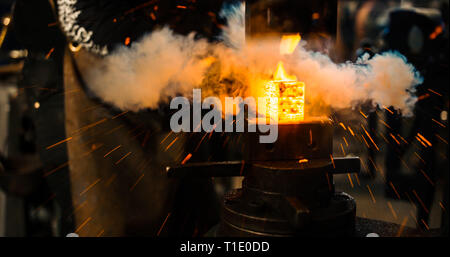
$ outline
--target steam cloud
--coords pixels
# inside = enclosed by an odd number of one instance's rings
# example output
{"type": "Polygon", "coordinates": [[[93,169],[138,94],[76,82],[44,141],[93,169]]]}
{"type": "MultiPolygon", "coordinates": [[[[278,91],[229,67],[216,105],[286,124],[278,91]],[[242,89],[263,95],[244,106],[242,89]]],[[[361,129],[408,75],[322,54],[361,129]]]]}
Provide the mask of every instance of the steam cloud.
{"type": "Polygon", "coordinates": [[[155,108],[161,103],[179,94],[189,96],[194,88],[201,88],[209,94],[236,96],[262,96],[263,82],[270,78],[278,62],[282,60],[287,71],[306,83],[306,96],[309,103],[318,99],[332,107],[339,108],[351,107],[359,102],[369,100],[382,106],[392,106],[402,110],[403,114],[410,115],[416,99],[411,95],[417,85],[421,83],[421,77],[401,54],[390,52],[376,55],[370,59],[365,55],[355,63],[334,64],[327,55],[306,50],[303,40],[291,56],[282,56],[279,52],[280,39],[269,39],[245,42],[243,6],[236,6],[221,13],[228,18],[228,24],[222,35],[223,43],[209,43],[204,40],[194,40],[194,34],[186,36],[176,35],[167,27],[147,35],[130,47],[122,47],[103,59],[101,64],[90,71],[87,77],[90,88],[106,102],[110,103],[121,109],[136,111],[148,108],[155,108]]]}

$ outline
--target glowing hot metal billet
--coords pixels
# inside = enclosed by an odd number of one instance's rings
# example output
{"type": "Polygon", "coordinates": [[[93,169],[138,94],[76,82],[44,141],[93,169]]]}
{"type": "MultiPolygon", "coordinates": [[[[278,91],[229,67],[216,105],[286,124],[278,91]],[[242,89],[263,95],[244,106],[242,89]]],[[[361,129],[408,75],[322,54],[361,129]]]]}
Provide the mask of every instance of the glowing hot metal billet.
{"type": "Polygon", "coordinates": [[[268,81],[265,85],[265,92],[267,99],[267,108],[266,113],[269,118],[273,117],[277,114],[279,123],[293,123],[305,120],[304,119],[305,93],[305,83],[303,82],[297,81],[295,76],[288,76],[284,70],[282,62],[279,62],[277,69],[274,75],[274,80],[268,81]]]}

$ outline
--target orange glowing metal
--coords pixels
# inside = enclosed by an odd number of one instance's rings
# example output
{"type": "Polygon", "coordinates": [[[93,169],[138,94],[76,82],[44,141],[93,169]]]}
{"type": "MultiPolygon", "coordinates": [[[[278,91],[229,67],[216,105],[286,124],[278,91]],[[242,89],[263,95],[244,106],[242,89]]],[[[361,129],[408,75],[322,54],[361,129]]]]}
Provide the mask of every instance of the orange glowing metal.
{"type": "MultiPolygon", "coordinates": [[[[385,106],[382,107],[392,115],[394,115],[394,112],[387,107],[385,106]]],[[[367,118],[367,117],[366,116],[366,118],[367,118]]]]}
{"type": "Polygon", "coordinates": [[[341,148],[342,151],[344,156],[346,155],[344,148],[342,144],[343,143],[340,144],[341,148]]]}
{"type": "Polygon", "coordinates": [[[354,188],[354,186],[353,182],[349,173],[347,174],[349,182],[351,186],[351,188],[354,188]]]}
{"type": "MultiPolygon", "coordinates": [[[[74,135],[79,133],[84,132],[89,129],[98,125],[108,120],[109,119],[105,118],[101,120],[85,126],[78,129],[73,132],[74,135]]],[[[79,91],[78,89],[77,91],[79,91]]]]}
{"type": "Polygon", "coordinates": [[[96,237],[100,237],[104,234],[105,230],[103,228],[97,235],[96,237]]]}
{"type": "Polygon", "coordinates": [[[446,144],[448,144],[448,142],[440,136],[437,134],[435,134],[436,137],[446,144]]]}
{"type": "Polygon", "coordinates": [[[422,218],[421,221],[423,223],[427,230],[429,230],[430,229],[426,222],[426,220],[425,222],[422,218]]]}
{"type": "Polygon", "coordinates": [[[115,173],[106,181],[105,185],[108,186],[112,184],[112,183],[117,177],[118,176],[117,173],[115,173]]]}
{"type": "Polygon", "coordinates": [[[387,204],[389,208],[390,209],[392,214],[394,218],[395,219],[397,219],[398,218],[396,213],[391,203],[389,202],[391,201],[387,201],[387,204]]]}
{"type": "Polygon", "coordinates": [[[174,131],[170,131],[167,135],[160,143],[160,144],[164,143],[164,142],[173,132],[174,131]]]}
{"type": "Polygon", "coordinates": [[[446,209],[441,201],[440,200],[439,204],[443,211],[447,210],[446,209]]]}
{"type": "Polygon", "coordinates": [[[171,213],[169,212],[160,228],[157,233],[157,236],[159,236],[163,229],[167,221],[171,215],[171,213]]]}
{"type": "Polygon", "coordinates": [[[401,198],[395,187],[392,182],[389,182],[389,184],[394,191],[398,199],[402,199],[401,198]]]}
{"type": "Polygon", "coordinates": [[[360,186],[361,183],[360,182],[358,175],[355,173],[353,174],[356,180],[358,185],[360,186]]]}
{"type": "Polygon", "coordinates": [[[280,62],[282,61],[278,62],[277,68],[273,76],[274,77],[274,81],[295,81],[297,80],[296,76],[291,76],[287,74],[284,68],[283,63],[284,62],[280,62]]]}
{"type": "Polygon", "coordinates": [[[370,146],[365,138],[363,134],[360,134],[360,135],[363,139],[368,149],[369,147],[370,149],[370,146]]]}
{"type": "Polygon", "coordinates": [[[78,233],[86,224],[92,220],[92,217],[88,217],[75,231],[75,233],[78,233]]]}
{"type": "Polygon", "coordinates": [[[403,232],[404,229],[408,220],[408,216],[405,216],[405,217],[402,222],[400,227],[396,235],[396,237],[400,237],[403,232]]]}
{"type": "Polygon", "coordinates": [[[355,135],[353,131],[350,127],[350,125],[348,128],[350,132],[352,135],[352,136],[356,136],[355,135]]]}
{"type": "Polygon", "coordinates": [[[417,152],[414,152],[415,156],[423,163],[426,164],[426,162],[421,158],[417,152]]]}
{"type": "Polygon", "coordinates": [[[372,199],[372,201],[375,205],[376,201],[375,198],[370,187],[368,186],[370,185],[366,185],[372,199]]]}
{"type": "Polygon", "coordinates": [[[65,142],[67,142],[73,139],[74,138],[71,137],[67,138],[61,141],[47,147],[46,146],[46,150],[48,150],[57,146],[65,142]]]}
{"type": "Polygon", "coordinates": [[[329,190],[332,191],[333,189],[333,187],[330,181],[330,178],[327,172],[326,175],[326,176],[329,190]]]}
{"type": "Polygon", "coordinates": [[[432,145],[428,140],[419,133],[417,133],[417,136],[419,137],[416,137],[420,143],[421,142],[426,148],[427,146],[427,145],[431,147],[432,145]],[[423,143],[424,141],[426,144],[426,145],[423,143]]]}
{"type": "Polygon", "coordinates": [[[166,151],[177,141],[178,137],[177,137],[165,148],[165,152],[166,151]]]}
{"type": "Polygon", "coordinates": [[[391,129],[392,129],[387,123],[380,119],[379,121],[388,128],[391,129]]]}
{"type": "Polygon", "coordinates": [[[349,146],[349,145],[345,137],[343,137],[343,139],[347,147],[349,146]]]}
{"type": "Polygon", "coordinates": [[[134,190],[134,189],[143,178],[145,174],[142,174],[133,185],[129,190],[130,192],[134,190]]]}
{"type": "Polygon", "coordinates": [[[52,48],[47,54],[45,58],[47,60],[48,60],[53,52],[54,52],[55,48],[52,48]]]}
{"type": "Polygon", "coordinates": [[[72,215],[80,209],[84,207],[87,203],[86,201],[83,202],[77,205],[77,207],[72,211],[71,215],[72,215]]]}
{"type": "Polygon", "coordinates": [[[116,150],[122,146],[120,145],[114,148],[110,151],[104,155],[105,158],[109,155],[116,150]]]}
{"type": "Polygon", "coordinates": [[[312,14],[312,19],[314,20],[318,20],[320,18],[320,14],[316,12],[312,14]]]}
{"type": "Polygon", "coordinates": [[[366,119],[367,119],[367,115],[365,114],[360,110],[360,114],[366,119]]]}
{"type": "Polygon", "coordinates": [[[49,172],[44,173],[44,177],[47,177],[59,170],[69,165],[69,162],[68,161],[60,165],[52,170],[48,171],[49,172]]]}
{"type": "Polygon", "coordinates": [[[440,126],[444,128],[447,127],[445,125],[432,118],[432,121],[439,125],[440,126]]]}
{"type": "Polygon", "coordinates": [[[79,194],[81,196],[87,192],[102,180],[100,178],[98,179],[91,184],[79,194]]]}
{"type": "Polygon", "coordinates": [[[399,146],[400,144],[400,143],[392,133],[389,133],[389,134],[394,140],[399,146]]]}
{"type": "Polygon", "coordinates": [[[389,142],[387,138],[382,134],[384,133],[380,133],[380,135],[387,144],[389,144],[389,142]]]}
{"type": "Polygon", "coordinates": [[[431,179],[425,172],[425,170],[424,172],[421,168],[420,171],[422,174],[431,185],[434,186],[434,183],[431,179]]]}
{"type": "Polygon", "coordinates": [[[268,81],[265,86],[265,94],[268,99],[267,106],[267,113],[268,117],[278,117],[278,121],[281,123],[290,123],[302,121],[304,120],[304,111],[305,97],[304,93],[305,89],[305,84],[296,80],[296,77],[287,75],[284,69],[282,62],[279,62],[276,72],[274,74],[274,80],[268,81]]]}
{"type": "Polygon", "coordinates": [[[369,139],[370,139],[373,144],[377,150],[378,152],[379,150],[379,149],[377,145],[370,135],[361,123],[361,126],[369,139]]]}
{"type": "Polygon", "coordinates": [[[412,190],[413,193],[421,205],[423,209],[424,209],[426,213],[429,213],[429,211],[425,204],[424,203],[415,190],[412,190]]]}
{"type": "Polygon", "coordinates": [[[130,111],[125,111],[121,113],[116,115],[113,117],[111,118],[114,119],[115,119],[124,115],[128,113],[130,111]]]}
{"type": "Polygon", "coordinates": [[[115,165],[119,164],[119,163],[131,154],[131,152],[129,152],[126,154],[117,161],[116,160],[115,165]]]}
{"type": "Polygon", "coordinates": [[[298,34],[284,35],[283,35],[281,40],[280,47],[280,54],[292,54],[296,48],[301,39],[301,38],[300,34],[296,33],[298,34]]]}
{"type": "MultiPolygon", "coordinates": [[[[297,80],[296,76],[291,76],[287,74],[283,66],[283,62],[279,61],[277,68],[273,75],[273,80],[267,81],[265,84],[265,96],[267,100],[267,106],[266,115],[270,118],[274,118],[278,117],[278,122],[283,123],[296,123],[304,120],[305,90],[305,83],[297,80]]],[[[300,35],[298,34],[284,35],[282,36],[280,46],[280,54],[285,55],[292,54],[296,48],[301,39],[300,35]]]]}
{"type": "Polygon", "coordinates": [[[301,159],[298,161],[301,165],[301,163],[307,163],[310,161],[307,159],[301,159]]]}
{"type": "Polygon", "coordinates": [[[401,135],[397,134],[397,135],[405,144],[409,144],[408,143],[401,135]]]}
{"type": "Polygon", "coordinates": [[[192,155],[190,152],[183,160],[181,163],[183,166],[192,156],[192,155]]]}

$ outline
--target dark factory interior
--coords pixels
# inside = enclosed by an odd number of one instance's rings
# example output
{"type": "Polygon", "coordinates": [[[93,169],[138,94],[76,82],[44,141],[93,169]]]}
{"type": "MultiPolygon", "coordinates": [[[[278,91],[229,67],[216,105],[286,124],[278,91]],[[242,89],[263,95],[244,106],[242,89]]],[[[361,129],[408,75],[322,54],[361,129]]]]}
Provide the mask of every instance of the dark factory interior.
{"type": "Polygon", "coordinates": [[[153,0],[0,0],[0,237],[180,237],[193,238],[216,237],[448,237],[449,157],[448,0],[153,0]],[[261,121],[276,120],[277,140],[264,143],[272,131],[253,130],[252,104],[217,109],[226,97],[261,97],[270,100],[261,105],[268,113],[261,121]],[[173,129],[173,118],[180,114],[174,100],[189,99],[179,105],[187,108],[188,118],[182,117],[182,129],[173,129]],[[203,104],[195,101],[197,89],[201,89],[203,104]],[[196,105],[204,120],[196,122],[196,105]],[[214,124],[205,124],[206,117],[214,118],[214,124]]]}

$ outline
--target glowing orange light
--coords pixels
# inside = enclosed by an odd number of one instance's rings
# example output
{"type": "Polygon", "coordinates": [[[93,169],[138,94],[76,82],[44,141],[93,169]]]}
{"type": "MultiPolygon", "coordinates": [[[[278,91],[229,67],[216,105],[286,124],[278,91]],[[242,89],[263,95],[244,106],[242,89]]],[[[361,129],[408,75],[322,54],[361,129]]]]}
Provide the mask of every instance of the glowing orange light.
{"type": "Polygon", "coordinates": [[[318,20],[320,18],[320,14],[316,12],[312,14],[312,19],[314,20],[318,20]]]}
{"type": "Polygon", "coordinates": [[[305,88],[305,83],[298,81],[295,76],[289,76],[285,71],[282,62],[279,62],[276,72],[274,74],[274,80],[268,81],[265,85],[265,92],[267,99],[267,110],[266,112],[269,118],[278,116],[278,122],[283,123],[289,123],[298,122],[304,120],[305,88]]]}
{"type": "Polygon", "coordinates": [[[287,35],[283,35],[281,40],[280,47],[280,54],[292,54],[296,48],[301,39],[301,38],[300,34],[291,34],[287,35]]]}
{"type": "MultiPolygon", "coordinates": [[[[297,80],[296,76],[287,74],[281,61],[279,61],[272,80],[265,82],[264,93],[267,101],[266,104],[266,116],[270,119],[276,119],[280,123],[296,123],[304,120],[305,90],[305,83],[297,80]]],[[[283,35],[281,39],[280,48],[280,55],[289,55],[294,52],[301,39],[300,34],[295,34],[283,35]]]]}

